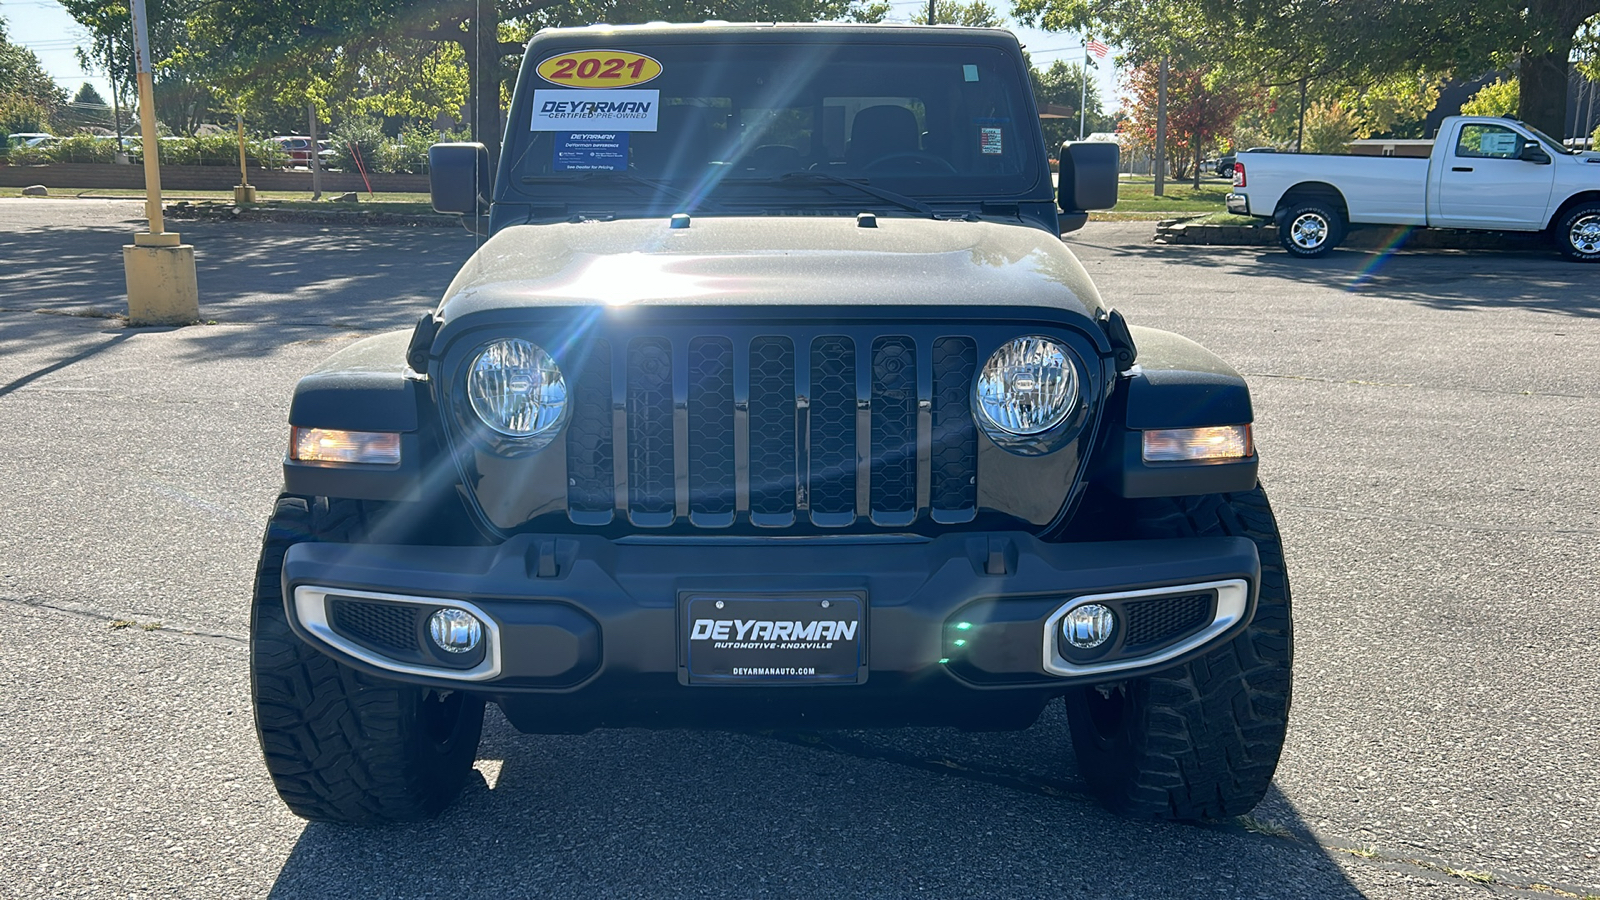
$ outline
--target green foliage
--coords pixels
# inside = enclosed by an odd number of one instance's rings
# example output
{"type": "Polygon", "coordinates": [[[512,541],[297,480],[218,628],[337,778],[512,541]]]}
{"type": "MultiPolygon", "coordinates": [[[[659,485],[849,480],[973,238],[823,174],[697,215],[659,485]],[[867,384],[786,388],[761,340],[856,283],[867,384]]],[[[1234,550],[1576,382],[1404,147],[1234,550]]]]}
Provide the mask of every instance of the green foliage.
{"type": "Polygon", "coordinates": [[[45,151],[45,156],[50,163],[112,163],[115,152],[115,140],[100,139],[88,134],[81,133],[72,135],[52,143],[45,151]]]}
{"type": "MultiPolygon", "coordinates": [[[[1005,17],[984,0],[973,0],[963,3],[958,0],[936,0],[935,7],[936,23],[975,27],[998,28],[1004,26],[1005,17]]],[[[925,5],[912,18],[912,24],[927,24],[927,12],[925,5]]]]}
{"type": "MultiPolygon", "coordinates": [[[[169,165],[237,167],[239,162],[237,137],[232,134],[214,134],[166,139],[159,141],[159,151],[161,162],[169,165]]],[[[246,138],[246,164],[258,168],[280,168],[289,164],[288,154],[277,144],[267,140],[246,138]]]]}
{"type": "Polygon", "coordinates": [[[1462,115],[1497,116],[1516,116],[1518,112],[1520,85],[1518,79],[1512,78],[1508,80],[1500,79],[1483,87],[1461,106],[1462,115]]]}
{"type": "Polygon", "coordinates": [[[44,103],[33,97],[20,93],[0,93],[0,139],[9,134],[24,132],[40,132],[49,130],[50,108],[44,103]]]}
{"type": "Polygon", "coordinates": [[[1115,129],[1115,118],[1105,114],[1097,85],[1093,81],[1089,69],[1080,63],[1071,63],[1058,59],[1047,68],[1030,67],[1030,71],[1036,102],[1070,107],[1075,113],[1071,119],[1046,119],[1041,121],[1047,147],[1054,158],[1063,141],[1077,139],[1080,121],[1076,114],[1081,102],[1086,108],[1085,135],[1099,131],[1111,131],[1115,129]],[[1086,78],[1088,91],[1084,91],[1086,78]]]}
{"type": "Polygon", "coordinates": [[[1339,102],[1328,104],[1314,102],[1308,105],[1305,118],[1305,134],[1301,152],[1338,154],[1346,152],[1348,143],[1356,137],[1357,121],[1352,111],[1339,102]]]}
{"type": "Polygon", "coordinates": [[[439,135],[430,128],[416,126],[403,130],[398,141],[387,146],[383,171],[403,173],[424,174],[428,173],[428,153],[431,145],[440,141],[439,135]]]}
{"type": "Polygon", "coordinates": [[[377,171],[389,153],[387,149],[389,141],[378,121],[370,119],[350,119],[330,136],[330,143],[335,152],[331,162],[333,166],[344,171],[353,173],[364,170],[368,172],[377,171]]]}
{"type": "Polygon", "coordinates": [[[36,147],[15,147],[10,149],[7,155],[7,162],[12,166],[26,166],[47,164],[49,160],[44,151],[36,147]]]}

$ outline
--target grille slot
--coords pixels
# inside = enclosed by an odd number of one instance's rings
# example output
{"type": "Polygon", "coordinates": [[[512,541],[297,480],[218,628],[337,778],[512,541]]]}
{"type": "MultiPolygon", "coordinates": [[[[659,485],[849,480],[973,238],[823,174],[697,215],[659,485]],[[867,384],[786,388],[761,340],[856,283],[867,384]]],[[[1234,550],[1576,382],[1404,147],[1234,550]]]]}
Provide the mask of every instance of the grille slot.
{"type": "Polygon", "coordinates": [[[685,328],[609,334],[572,366],[573,404],[565,445],[568,513],[575,525],[607,525],[619,509],[635,527],[666,527],[681,522],[703,528],[731,527],[744,515],[757,528],[787,528],[802,522],[829,528],[871,523],[880,528],[904,527],[931,513],[938,522],[965,522],[976,516],[976,430],[968,405],[977,349],[973,338],[878,334],[766,334],[735,327],[697,332],[685,328]]]}
{"type": "Polygon", "coordinates": [[[626,399],[629,494],[628,510],[637,525],[670,525],[675,509],[675,486],[672,393],[672,355],[670,343],[664,337],[635,338],[629,346],[626,399]]]}
{"type": "Polygon", "coordinates": [[[976,367],[976,348],[973,339],[961,337],[943,337],[934,341],[932,356],[933,391],[932,404],[932,440],[930,486],[930,504],[935,511],[976,512],[975,462],[977,449],[976,429],[970,406],[970,393],[976,367]]]}
{"type": "Polygon", "coordinates": [[[594,344],[588,357],[580,367],[574,397],[574,408],[567,432],[567,471],[569,482],[569,508],[576,520],[591,524],[609,523],[615,500],[611,358],[610,343],[601,339],[594,344]]]}
{"type": "Polygon", "coordinates": [[[695,337],[688,344],[688,428],[688,469],[691,513],[731,517],[735,510],[734,381],[732,341],[723,337],[695,337]]]}
{"type": "Polygon", "coordinates": [[[796,429],[794,347],[790,338],[781,336],[761,336],[752,341],[750,351],[749,425],[750,431],[750,509],[759,524],[791,525],[795,510],[796,486],[796,429]]]}
{"type": "Polygon", "coordinates": [[[873,342],[872,373],[871,425],[872,434],[871,507],[873,513],[912,513],[916,507],[917,370],[915,345],[910,337],[880,337],[873,342]]]}
{"type": "Polygon", "coordinates": [[[1213,619],[1214,596],[1211,592],[1173,597],[1163,597],[1126,603],[1122,609],[1128,621],[1125,647],[1132,649],[1149,645],[1165,644],[1199,630],[1213,619]]]}
{"type": "Polygon", "coordinates": [[[419,653],[418,617],[424,610],[420,607],[402,604],[371,602],[333,597],[329,599],[329,623],[334,631],[362,645],[395,655],[413,656],[419,653]]]}
{"type": "Polygon", "coordinates": [[[825,336],[813,340],[811,352],[811,386],[809,428],[809,496],[813,523],[821,525],[848,524],[855,514],[856,448],[856,405],[855,346],[848,336],[825,336]]]}

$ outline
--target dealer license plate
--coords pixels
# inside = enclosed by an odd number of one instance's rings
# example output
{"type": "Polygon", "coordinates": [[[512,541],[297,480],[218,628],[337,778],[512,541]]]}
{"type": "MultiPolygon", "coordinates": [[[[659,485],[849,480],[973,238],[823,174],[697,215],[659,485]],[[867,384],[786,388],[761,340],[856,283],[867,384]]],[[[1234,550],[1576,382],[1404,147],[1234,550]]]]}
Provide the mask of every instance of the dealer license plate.
{"type": "Polygon", "coordinates": [[[680,604],[683,613],[686,668],[689,684],[773,684],[858,683],[865,680],[864,596],[843,593],[765,597],[695,594],[685,595],[680,604]]]}

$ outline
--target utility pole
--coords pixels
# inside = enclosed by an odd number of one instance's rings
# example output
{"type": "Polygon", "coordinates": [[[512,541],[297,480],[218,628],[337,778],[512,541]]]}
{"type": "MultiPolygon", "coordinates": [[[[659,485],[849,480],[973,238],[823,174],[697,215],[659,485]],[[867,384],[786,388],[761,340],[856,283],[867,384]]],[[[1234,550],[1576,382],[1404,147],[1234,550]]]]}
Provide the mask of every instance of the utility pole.
{"type": "Polygon", "coordinates": [[[123,247],[130,325],[179,325],[193,323],[199,319],[198,295],[193,245],[182,244],[179,233],[165,232],[160,187],[159,150],[154,103],[153,83],[148,45],[148,24],[144,0],[132,0],[132,10],[139,105],[143,149],[148,231],[134,234],[134,243],[123,247]]]}
{"type": "Polygon", "coordinates": [[[929,0],[928,5],[928,24],[932,25],[936,24],[936,0],[929,0]]]}
{"type": "Polygon", "coordinates": [[[1158,89],[1158,117],[1157,121],[1155,159],[1153,167],[1155,175],[1154,196],[1164,196],[1166,149],[1168,59],[1163,55],[1159,64],[1158,89]]]}

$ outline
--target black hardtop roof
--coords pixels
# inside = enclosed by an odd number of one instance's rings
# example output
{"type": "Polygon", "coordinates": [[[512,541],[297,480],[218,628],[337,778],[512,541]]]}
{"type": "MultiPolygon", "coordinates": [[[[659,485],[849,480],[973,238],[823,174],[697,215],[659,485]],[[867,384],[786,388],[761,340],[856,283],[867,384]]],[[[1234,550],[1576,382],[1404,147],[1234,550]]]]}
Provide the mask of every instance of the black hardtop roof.
{"type": "Polygon", "coordinates": [[[737,23],[709,21],[700,23],[674,23],[658,22],[635,25],[608,25],[603,23],[580,27],[544,29],[531,38],[530,48],[549,44],[603,47],[610,43],[695,43],[718,42],[741,43],[859,43],[988,44],[1005,49],[1020,49],[1016,35],[1005,29],[939,25],[866,24],[852,23],[737,23]]]}

